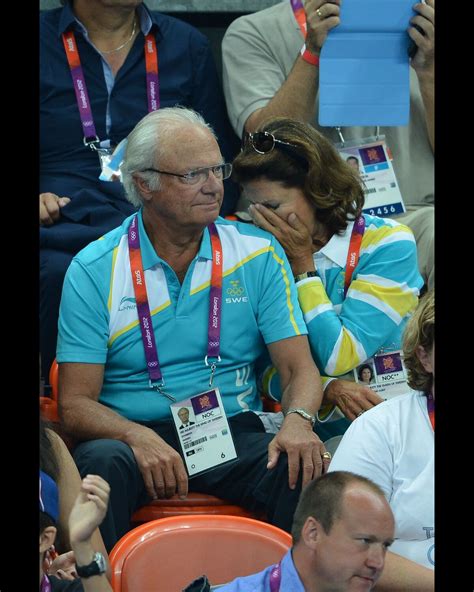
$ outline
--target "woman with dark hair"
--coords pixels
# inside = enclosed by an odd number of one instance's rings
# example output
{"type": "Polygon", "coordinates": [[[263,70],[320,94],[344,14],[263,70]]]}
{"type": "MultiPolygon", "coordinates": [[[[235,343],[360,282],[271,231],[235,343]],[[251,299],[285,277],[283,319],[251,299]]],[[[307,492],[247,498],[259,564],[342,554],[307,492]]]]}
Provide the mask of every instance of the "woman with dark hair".
{"type": "MultiPolygon", "coordinates": [[[[256,132],[245,136],[242,150],[233,163],[233,177],[241,186],[243,195],[250,203],[249,212],[255,224],[272,233],[283,246],[292,268],[298,291],[299,302],[307,325],[313,357],[321,373],[327,376],[340,376],[354,369],[383,348],[394,350],[401,347],[401,336],[407,320],[416,307],[423,282],[418,270],[415,240],[410,229],[392,220],[361,214],[364,203],[364,188],[358,175],[340,156],[330,142],[310,125],[288,118],[276,117],[262,124],[256,132]]],[[[368,388],[339,380],[330,383],[326,388],[324,402],[337,405],[349,420],[383,400],[368,388]]]]}
{"type": "Polygon", "coordinates": [[[422,582],[432,582],[434,575],[425,568],[434,569],[435,536],[434,511],[434,411],[435,391],[434,362],[435,306],[434,292],[428,292],[420,301],[419,306],[409,321],[403,337],[403,352],[409,387],[414,390],[389,400],[368,412],[353,422],[341,440],[330,466],[330,471],[349,471],[368,477],[381,487],[392,508],[396,522],[395,541],[390,550],[414,562],[411,582],[414,588],[401,586],[395,589],[411,590],[432,589],[420,587],[422,582]]]}
{"type": "Polygon", "coordinates": [[[366,384],[370,384],[373,380],[373,371],[372,367],[368,364],[364,364],[358,368],[358,374],[359,382],[366,384]]]}

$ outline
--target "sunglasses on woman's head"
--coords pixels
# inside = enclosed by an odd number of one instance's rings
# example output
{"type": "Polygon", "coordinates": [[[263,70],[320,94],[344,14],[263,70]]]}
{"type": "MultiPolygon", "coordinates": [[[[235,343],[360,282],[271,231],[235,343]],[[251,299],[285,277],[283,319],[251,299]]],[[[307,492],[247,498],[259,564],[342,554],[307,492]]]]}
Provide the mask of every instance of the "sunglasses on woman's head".
{"type": "Polygon", "coordinates": [[[309,169],[307,159],[299,152],[299,147],[288,142],[277,139],[272,133],[265,131],[261,132],[249,133],[245,131],[242,141],[242,151],[248,144],[252,147],[254,151],[262,155],[270,153],[277,146],[284,152],[300,163],[306,171],[309,169]]]}
{"type": "Polygon", "coordinates": [[[296,147],[292,144],[278,139],[271,133],[266,131],[251,133],[245,132],[243,137],[242,148],[249,144],[254,150],[260,154],[266,154],[272,151],[277,143],[278,144],[296,147]]]}

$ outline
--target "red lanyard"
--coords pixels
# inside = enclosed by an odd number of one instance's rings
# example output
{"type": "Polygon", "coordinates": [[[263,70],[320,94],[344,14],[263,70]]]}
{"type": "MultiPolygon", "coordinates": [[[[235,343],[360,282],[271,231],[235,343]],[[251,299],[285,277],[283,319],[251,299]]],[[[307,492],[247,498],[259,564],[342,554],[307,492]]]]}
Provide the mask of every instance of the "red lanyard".
{"type": "Polygon", "coordinates": [[[293,12],[296,20],[300,28],[304,38],[306,38],[307,30],[306,19],[306,15],[303,4],[301,0],[290,0],[293,12]]]}
{"type": "Polygon", "coordinates": [[[145,40],[145,55],[146,73],[147,87],[148,109],[148,113],[160,109],[159,87],[158,68],[158,55],[155,37],[151,34],[147,34],[145,40]]]}
{"type": "Polygon", "coordinates": [[[345,298],[352,279],[352,275],[359,260],[361,244],[365,228],[365,219],[360,215],[355,221],[352,231],[346,265],[344,287],[344,296],[345,298]]]}
{"type": "Polygon", "coordinates": [[[434,432],[435,428],[435,405],[434,398],[431,392],[427,396],[427,407],[430,420],[433,430],[434,432]]]}
{"type": "MultiPolygon", "coordinates": [[[[84,144],[96,150],[99,142],[93,118],[84,75],[76,42],[74,32],[70,31],[62,34],[63,42],[71,74],[84,135],[84,144]]],[[[146,76],[148,107],[149,112],[160,109],[158,66],[158,56],[155,38],[150,32],[145,38],[145,43],[144,48],[145,54],[146,76]]]]}
{"type": "MultiPolygon", "coordinates": [[[[171,400],[176,400],[173,396],[163,390],[165,383],[161,372],[149,305],[140,246],[138,223],[138,215],[135,215],[129,228],[128,239],[130,264],[137,307],[137,311],[143,342],[149,377],[149,386],[156,389],[171,400]]],[[[221,361],[220,355],[220,337],[222,298],[222,279],[223,259],[221,241],[216,227],[214,223],[208,226],[211,239],[212,255],[212,266],[209,303],[208,343],[207,354],[204,359],[206,366],[210,366],[211,372],[209,386],[211,386],[217,363],[221,361]],[[216,359],[209,364],[209,358],[216,359]]]]}

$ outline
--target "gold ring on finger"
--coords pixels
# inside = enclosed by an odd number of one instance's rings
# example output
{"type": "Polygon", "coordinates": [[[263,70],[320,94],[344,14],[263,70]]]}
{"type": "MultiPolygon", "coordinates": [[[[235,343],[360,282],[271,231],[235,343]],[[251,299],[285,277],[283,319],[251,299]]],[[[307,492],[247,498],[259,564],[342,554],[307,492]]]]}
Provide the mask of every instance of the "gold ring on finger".
{"type": "Polygon", "coordinates": [[[330,452],[329,451],[325,451],[322,455],[323,460],[324,459],[331,460],[332,456],[330,452]]]}
{"type": "Polygon", "coordinates": [[[320,8],[319,7],[316,11],[317,16],[321,19],[324,18],[320,8]]]}

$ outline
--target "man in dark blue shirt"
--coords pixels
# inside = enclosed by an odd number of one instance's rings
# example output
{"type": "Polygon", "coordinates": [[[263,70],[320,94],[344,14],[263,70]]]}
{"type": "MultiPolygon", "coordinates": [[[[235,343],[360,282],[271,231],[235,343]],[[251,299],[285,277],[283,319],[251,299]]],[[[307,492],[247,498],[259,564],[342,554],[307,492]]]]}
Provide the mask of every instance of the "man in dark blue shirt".
{"type": "MultiPolygon", "coordinates": [[[[91,241],[118,225],[133,212],[133,207],[125,200],[121,183],[98,180],[101,170],[98,152],[87,145],[79,109],[82,96],[88,98],[96,148],[106,149],[115,147],[150,109],[149,88],[145,55],[145,40],[154,39],[158,66],[156,108],[177,105],[188,106],[201,113],[216,131],[225,160],[231,162],[238,148],[237,140],[228,122],[223,95],[208,40],[196,29],[174,18],[150,11],[140,0],[130,0],[112,4],[103,0],[70,0],[61,8],[42,12],[40,19],[40,225],[41,265],[40,288],[40,332],[43,376],[47,374],[55,354],[59,303],[63,277],[73,255],[91,241]],[[73,84],[73,75],[65,50],[66,37],[71,31],[82,69],[84,77],[73,84]],[[74,90],[78,85],[82,94],[76,95],[74,90]]],[[[235,186],[228,184],[221,212],[223,216],[233,212],[237,195],[235,186]]]]}

